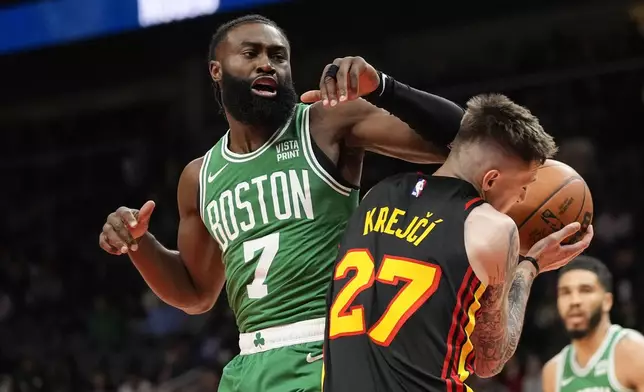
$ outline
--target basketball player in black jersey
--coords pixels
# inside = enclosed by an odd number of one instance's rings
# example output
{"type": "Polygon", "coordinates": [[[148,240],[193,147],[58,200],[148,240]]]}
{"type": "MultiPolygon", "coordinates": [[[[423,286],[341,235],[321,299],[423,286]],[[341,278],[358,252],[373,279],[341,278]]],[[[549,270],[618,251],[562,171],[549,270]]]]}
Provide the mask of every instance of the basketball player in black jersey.
{"type": "Polygon", "coordinates": [[[324,362],[323,391],[328,392],[469,391],[465,381],[472,372],[484,378],[498,374],[514,352],[518,343],[531,283],[538,273],[559,268],[586,249],[592,237],[592,227],[579,243],[562,245],[562,241],[580,229],[579,223],[569,225],[539,242],[520,260],[518,230],[514,222],[505,214],[514,203],[521,202],[540,165],[556,153],[556,144],[530,112],[501,95],[485,95],[470,99],[458,134],[446,163],[433,175],[403,174],[383,180],[369,192],[350,221],[341,244],[329,293],[324,362]]]}

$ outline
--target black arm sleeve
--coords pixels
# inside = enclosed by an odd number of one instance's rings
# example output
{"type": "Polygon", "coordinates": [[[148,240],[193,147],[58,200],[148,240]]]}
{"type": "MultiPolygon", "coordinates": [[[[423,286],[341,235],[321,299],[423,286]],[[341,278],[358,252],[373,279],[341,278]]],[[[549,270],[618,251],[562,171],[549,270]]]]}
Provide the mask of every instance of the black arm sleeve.
{"type": "Polygon", "coordinates": [[[378,71],[381,82],[381,86],[375,91],[363,98],[374,105],[386,110],[406,123],[420,135],[427,140],[438,145],[447,146],[453,141],[460,127],[460,123],[465,111],[458,105],[446,99],[411,87],[398,81],[378,71]]]}

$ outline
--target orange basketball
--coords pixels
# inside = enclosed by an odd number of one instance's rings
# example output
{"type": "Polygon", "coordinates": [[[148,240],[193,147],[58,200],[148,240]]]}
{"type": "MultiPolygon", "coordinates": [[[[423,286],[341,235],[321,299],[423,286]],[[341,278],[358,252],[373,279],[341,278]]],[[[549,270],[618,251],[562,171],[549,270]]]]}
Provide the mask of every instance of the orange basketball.
{"type": "Polygon", "coordinates": [[[572,222],[577,221],[581,223],[582,229],[566,241],[566,243],[574,243],[581,238],[592,221],[593,215],[593,203],[590,191],[583,178],[571,167],[561,162],[554,160],[547,160],[542,167],[538,169],[537,180],[528,187],[526,199],[523,203],[517,204],[507,213],[518,225],[520,238],[521,254],[525,255],[534,244],[543,238],[572,222]]]}

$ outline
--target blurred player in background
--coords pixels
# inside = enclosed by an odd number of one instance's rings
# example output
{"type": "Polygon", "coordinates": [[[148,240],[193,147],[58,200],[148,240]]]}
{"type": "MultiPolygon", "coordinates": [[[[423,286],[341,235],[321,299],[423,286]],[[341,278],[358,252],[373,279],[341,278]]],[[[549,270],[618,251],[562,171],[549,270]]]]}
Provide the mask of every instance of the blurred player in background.
{"type": "MultiPolygon", "coordinates": [[[[463,109],[446,100],[414,89],[385,77],[359,57],[341,58],[325,68],[320,81],[325,97],[313,105],[298,104],[291,77],[290,44],[284,32],[272,21],[254,14],[221,25],[211,41],[209,69],[217,98],[223,108],[230,130],[203,156],[188,164],[180,177],[178,188],[179,227],[177,251],[167,249],[147,231],[154,204],[151,200],[139,210],[122,207],[108,217],[99,240],[102,248],[113,255],[127,253],[151,289],[164,301],[191,314],[207,312],[214,304],[224,285],[240,332],[240,354],[225,367],[219,387],[220,391],[320,391],[321,357],[325,323],[325,296],[340,238],[348,219],[356,207],[364,152],[369,150],[417,162],[442,162],[459,127],[463,109]],[[358,97],[371,99],[396,117],[358,97]]],[[[302,98],[308,100],[321,95],[312,92],[302,98]]]]}
{"type": "Polygon", "coordinates": [[[581,228],[576,221],[536,243],[524,257],[520,259],[518,230],[514,221],[505,214],[514,204],[524,200],[527,187],[535,180],[537,169],[556,152],[556,144],[530,112],[499,94],[472,97],[447,160],[434,175],[403,174],[386,179],[372,188],[350,220],[342,240],[328,299],[327,333],[324,349],[325,375],[322,388],[326,392],[457,392],[470,390],[464,382],[472,372],[484,378],[496,375],[515,352],[521,333],[530,287],[538,273],[558,268],[583,251],[592,239],[592,227],[578,244],[566,245],[560,243],[581,228]]]}
{"type": "Polygon", "coordinates": [[[644,338],[639,332],[621,327],[611,323],[609,314],[613,304],[612,284],[613,278],[607,267],[595,257],[580,256],[559,271],[557,304],[560,317],[571,340],[571,344],[567,346],[543,367],[543,388],[545,392],[616,392],[631,391],[644,392],[644,338]]]}

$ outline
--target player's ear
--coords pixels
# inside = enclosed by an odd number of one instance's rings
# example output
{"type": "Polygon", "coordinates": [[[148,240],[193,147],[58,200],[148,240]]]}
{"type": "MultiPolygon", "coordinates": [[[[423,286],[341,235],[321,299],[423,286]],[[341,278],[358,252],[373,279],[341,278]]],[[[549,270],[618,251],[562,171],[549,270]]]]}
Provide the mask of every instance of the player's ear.
{"type": "Polygon", "coordinates": [[[495,169],[493,169],[488,171],[484,174],[482,184],[481,186],[483,191],[486,192],[490,190],[498,179],[500,175],[499,171],[495,169]]]}
{"type": "Polygon", "coordinates": [[[209,70],[212,80],[216,82],[220,82],[222,77],[221,73],[222,73],[221,63],[218,61],[210,61],[209,64],[209,70]]]}
{"type": "Polygon", "coordinates": [[[612,308],[614,297],[613,299],[613,294],[609,292],[608,292],[604,294],[604,297],[602,303],[602,311],[606,313],[610,312],[612,308]]]}

